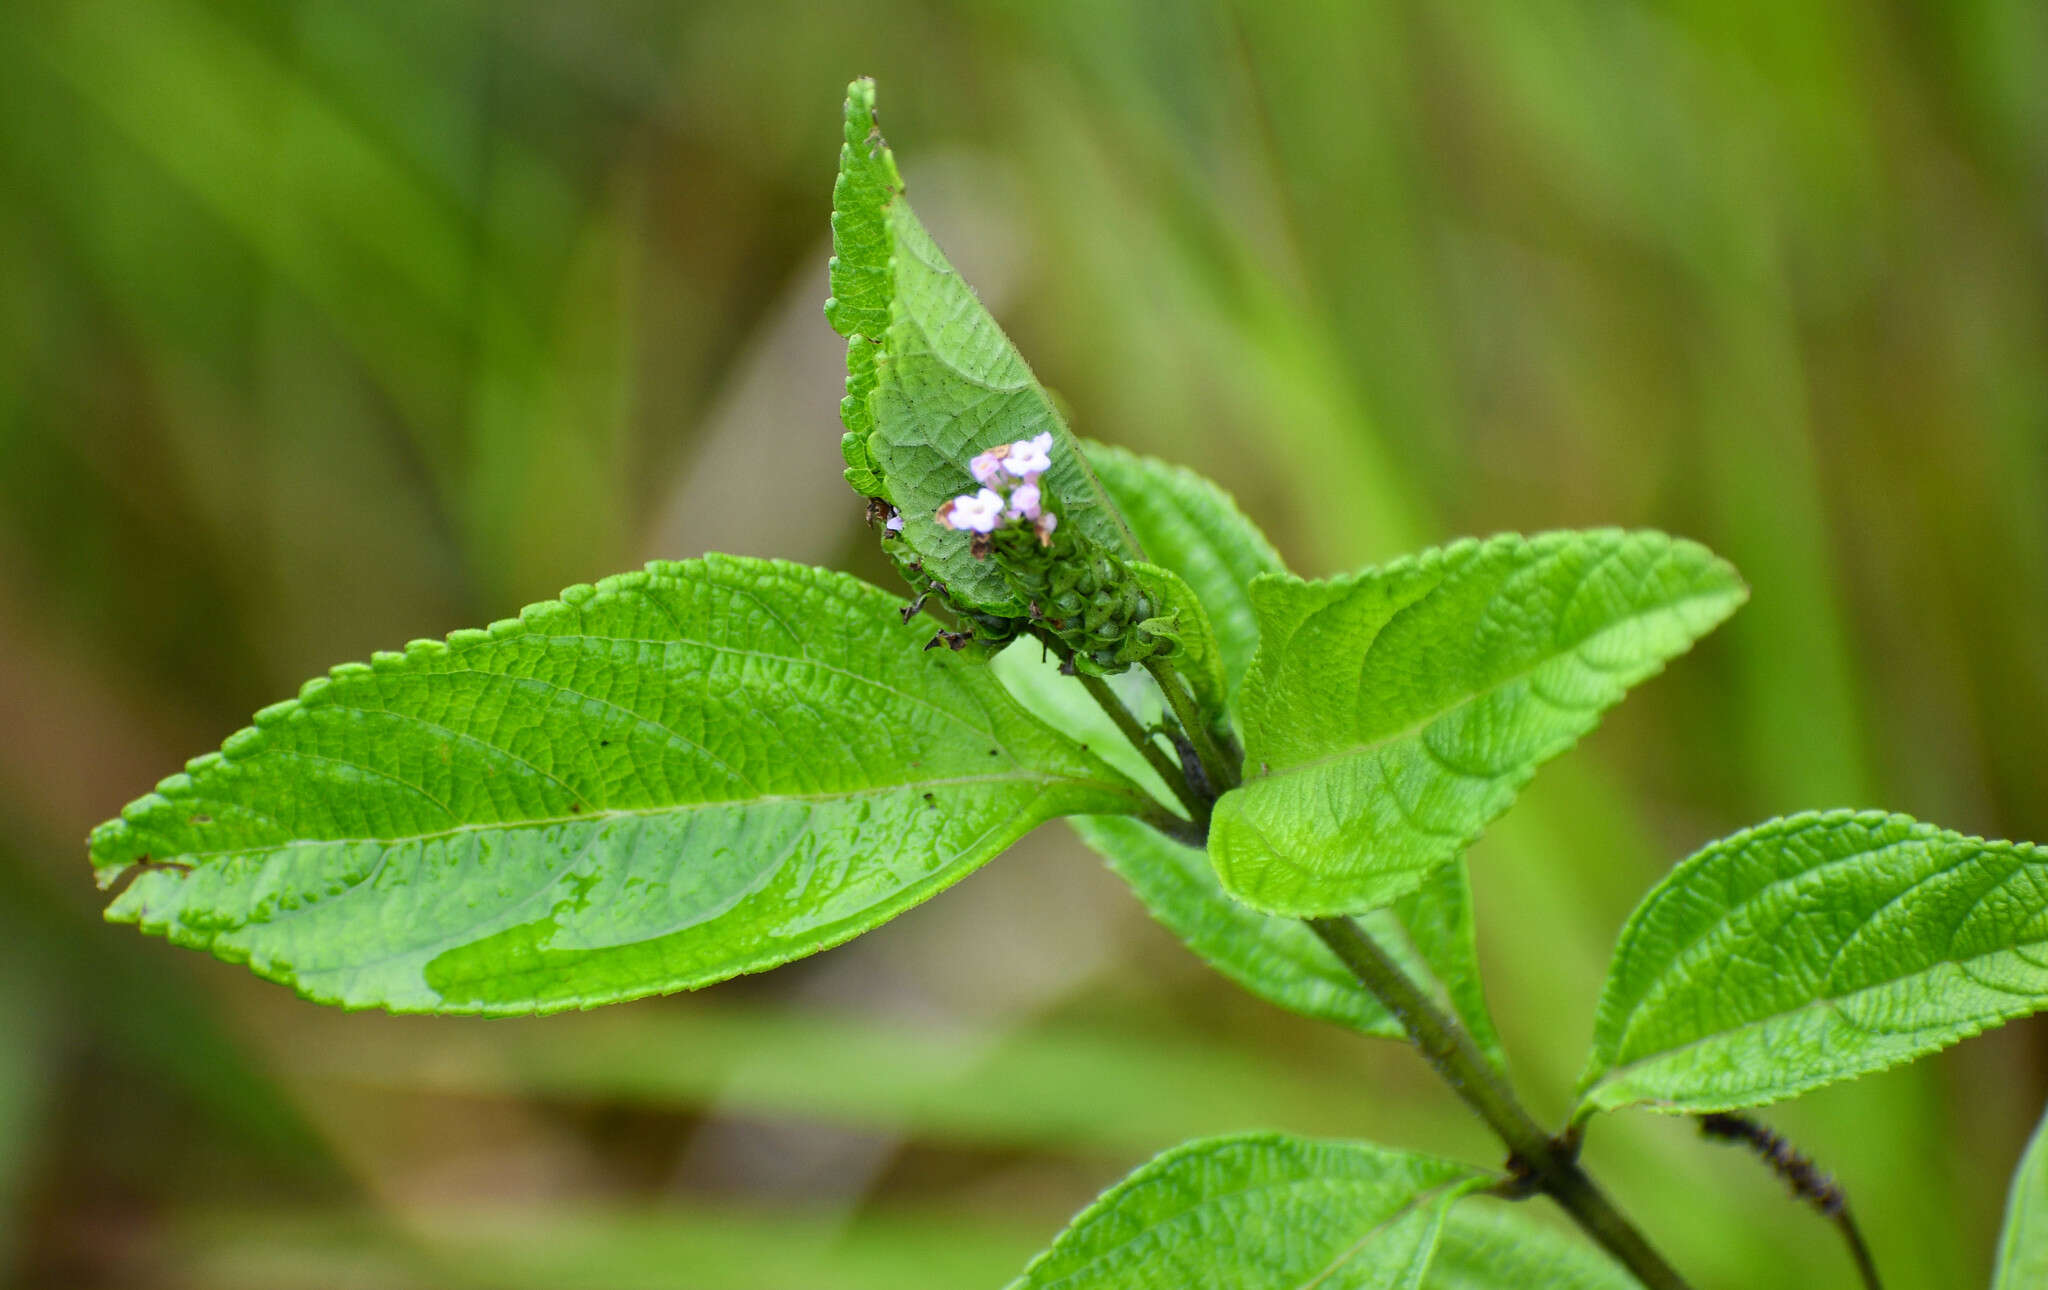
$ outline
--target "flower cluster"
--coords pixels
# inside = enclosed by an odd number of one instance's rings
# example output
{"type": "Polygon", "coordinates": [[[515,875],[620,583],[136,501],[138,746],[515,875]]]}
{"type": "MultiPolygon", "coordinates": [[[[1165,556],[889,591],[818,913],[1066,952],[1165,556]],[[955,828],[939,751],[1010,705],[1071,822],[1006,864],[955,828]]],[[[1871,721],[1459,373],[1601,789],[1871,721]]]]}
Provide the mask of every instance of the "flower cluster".
{"type": "Polygon", "coordinates": [[[1041,545],[1049,545],[1059,517],[1045,507],[1039,479],[1051,466],[1052,433],[1046,432],[1028,440],[998,446],[973,457],[968,470],[982,487],[975,493],[958,496],[938,507],[936,521],[946,528],[988,535],[1009,521],[1027,521],[1041,545]]]}

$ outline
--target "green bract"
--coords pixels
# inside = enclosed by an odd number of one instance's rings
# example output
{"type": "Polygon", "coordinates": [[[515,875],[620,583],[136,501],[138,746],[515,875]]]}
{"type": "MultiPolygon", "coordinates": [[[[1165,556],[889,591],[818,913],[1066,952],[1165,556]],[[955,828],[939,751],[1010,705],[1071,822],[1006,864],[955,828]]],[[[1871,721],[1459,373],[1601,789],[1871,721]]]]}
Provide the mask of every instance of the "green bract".
{"type": "Polygon", "coordinates": [[[2011,1182],[1993,1282],[1993,1290],[2037,1290],[2048,1283],[2048,1116],[2044,1116],[2023,1156],[2011,1182]]]}
{"type": "Polygon", "coordinates": [[[1135,810],[1145,799],[1124,777],[1026,714],[986,668],[923,647],[930,633],[902,623],[898,600],[845,575],[776,562],[712,556],[576,588],[509,621],[333,671],[94,832],[91,850],[103,882],[144,864],[109,916],[239,961],[320,1001],[407,1011],[510,1014],[584,1006],[695,986],[785,962],[846,940],[959,880],[1044,819],[1067,813],[1135,810]]]}
{"type": "Polygon", "coordinates": [[[1319,1142],[1280,1135],[1249,1135],[1194,1141],[1160,1155],[1123,1180],[1075,1218],[1066,1231],[1012,1285],[1011,1290],[1119,1290],[1153,1286],[1187,1290],[1407,1290],[1421,1285],[1447,1209],[1457,1197],[1492,1180],[1480,1171],[1449,1161],[1357,1143],[1319,1142]]]}
{"type": "Polygon", "coordinates": [[[1635,1104],[1699,1113],[1760,1105],[1913,1059],[2048,1003],[2048,851],[2032,845],[1982,841],[1884,812],[1833,812],[1775,820],[1715,843],[1680,865],[1647,897],[1623,930],[1597,1016],[1594,1047],[1582,1084],[1585,1112],[1635,1104]]]}
{"type": "Polygon", "coordinates": [[[1248,903],[1275,913],[1312,916],[1352,913],[1387,904],[1459,854],[1509,804],[1540,763],[1571,746],[1633,684],[1653,674],[1739,606],[1747,592],[1731,567],[1697,544],[1648,532],[1597,531],[1465,541],[1345,578],[1314,582],[1283,576],[1261,577],[1251,587],[1262,640],[1242,694],[1246,782],[1217,805],[1209,847],[1228,891],[1248,903]]]}
{"type": "Polygon", "coordinates": [[[1059,501],[1062,523],[1127,560],[1143,558],[1050,397],[970,288],[956,273],[912,212],[893,159],[874,119],[874,84],[863,79],[848,89],[840,175],[834,190],[832,290],[826,316],[849,343],[847,395],[842,405],[848,480],[857,491],[892,502],[905,520],[901,539],[961,605],[1017,617],[1028,608],[989,563],[972,558],[963,534],[944,529],[933,518],[941,503],[977,487],[966,464],[979,451],[1048,432],[1054,435],[1053,465],[1043,484],[1059,501]]]}

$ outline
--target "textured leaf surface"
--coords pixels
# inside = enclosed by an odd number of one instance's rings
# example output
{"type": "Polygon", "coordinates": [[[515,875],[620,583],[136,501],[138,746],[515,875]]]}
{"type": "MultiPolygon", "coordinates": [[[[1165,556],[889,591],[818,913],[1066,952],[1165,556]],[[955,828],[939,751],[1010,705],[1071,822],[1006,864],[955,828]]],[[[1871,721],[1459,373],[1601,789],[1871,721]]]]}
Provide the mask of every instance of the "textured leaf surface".
{"type": "Polygon", "coordinates": [[[2010,1186],[1992,1290],[2035,1290],[2048,1285],[2048,1114],[2044,1116],[2016,1170],[2010,1186]]]}
{"type": "Polygon", "coordinates": [[[1285,574],[1285,565],[1266,537],[1237,507],[1227,492],[1195,472],[1108,445],[1087,444],[1088,455],[1109,495],[1152,561],[1177,572],[1207,608],[1230,689],[1234,694],[1252,660],[1258,641],[1258,626],[1248,595],[1249,584],[1261,573],[1285,574]]]}
{"type": "Polygon", "coordinates": [[[2035,846],[1970,838],[1896,815],[1838,812],[1782,818],[1718,841],[1677,867],[1641,904],[1623,930],[1599,1008],[1581,1112],[1633,1105],[1690,1113],[1760,1105],[1909,1060],[2048,1004],[2048,852],[2035,846]]]}
{"type": "MultiPolygon", "coordinates": [[[[1088,816],[1072,821],[1076,830],[1138,894],[1153,916],[1211,965],[1254,994],[1290,1011],[1380,1037],[1402,1039],[1404,1031],[1300,919],[1264,914],[1225,895],[1204,852],[1175,841],[1133,820],[1088,816]]],[[[1480,990],[1469,889],[1462,859],[1430,876],[1423,886],[1388,907],[1363,916],[1368,930],[1454,1011],[1497,1067],[1506,1062],[1480,990]]]]}
{"type": "Polygon", "coordinates": [[[961,601],[995,612],[1020,615],[1024,607],[988,563],[971,558],[965,536],[937,525],[934,513],[945,500],[977,488],[966,466],[981,450],[1048,432],[1054,434],[1053,466],[1041,485],[1059,500],[1064,522],[1129,559],[1146,555],[1126,528],[1054,403],[999,327],[919,223],[874,116],[873,82],[857,81],[848,90],[840,176],[834,191],[834,250],[827,318],[849,342],[847,397],[842,406],[849,483],[865,492],[876,488],[904,514],[902,538],[961,601]]]}
{"type": "Polygon", "coordinates": [[[1654,533],[1607,530],[1465,541],[1345,578],[1315,582],[1286,577],[1261,577],[1251,588],[1262,639],[1240,701],[1247,750],[1247,782],[1218,802],[1210,848],[1227,890],[1261,909],[1304,916],[1358,912],[1389,903],[1464,850],[1512,801],[1540,763],[1572,746],[1624,693],[1729,615],[1747,594],[1732,568],[1697,544],[1654,533]]]}
{"type": "Polygon", "coordinates": [[[1096,1200],[1012,1286],[1012,1290],[1116,1290],[1154,1286],[1198,1290],[1382,1290],[1420,1286],[1448,1206],[1462,1193],[1489,1180],[1466,1165],[1357,1143],[1323,1142],[1280,1135],[1246,1135],[1203,1140],[1177,1147],[1152,1160],[1096,1200]]]}
{"type": "Polygon", "coordinates": [[[1447,1217],[1430,1267],[1422,1285],[1429,1290],[1639,1290],[1639,1283],[1618,1265],[1584,1242],[1532,1221],[1518,1211],[1474,1200],[1457,1206],[1447,1217]]]}
{"type": "Polygon", "coordinates": [[[333,670],[94,832],[90,851],[103,883],[148,860],[108,915],[240,962],[317,1000],[406,1011],[497,1013],[559,1010],[691,987],[778,964],[851,938],[960,879],[1040,822],[1063,813],[1130,810],[1143,796],[1119,774],[1027,715],[985,668],[924,647],[929,631],[900,622],[897,599],[845,575],[776,562],[712,556],[576,588],[509,621],[333,670]]]}

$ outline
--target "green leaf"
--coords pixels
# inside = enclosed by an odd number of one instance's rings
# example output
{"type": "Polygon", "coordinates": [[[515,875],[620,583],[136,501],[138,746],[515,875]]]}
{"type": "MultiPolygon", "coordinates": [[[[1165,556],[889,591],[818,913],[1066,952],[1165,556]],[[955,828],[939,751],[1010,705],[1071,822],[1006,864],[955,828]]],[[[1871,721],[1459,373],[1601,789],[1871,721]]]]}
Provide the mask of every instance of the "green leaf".
{"type": "Polygon", "coordinates": [[[970,873],[1038,823],[1061,814],[1140,809],[1145,796],[1119,774],[1025,713],[985,668],[925,647],[928,631],[900,621],[897,599],[845,575],[781,563],[712,555],[576,588],[513,619],[333,670],[93,832],[90,852],[103,885],[140,868],[108,916],[239,962],[318,1001],[412,1012],[512,1013],[552,1011],[695,987],[811,954],[874,927],[970,873]]]}
{"type": "Polygon", "coordinates": [[[1423,1283],[1425,1290],[1629,1290],[1639,1290],[1639,1283],[1617,1264],[1583,1242],[1532,1221],[1517,1210],[1472,1202],[1459,1205],[1446,1218],[1433,1260],[1423,1283]]]}
{"type": "Polygon", "coordinates": [[[1457,1197],[1490,1179],[1463,1164],[1356,1143],[1322,1142],[1276,1134],[1255,1134],[1200,1140],[1164,1152],[1123,1180],[1078,1215],[1052,1246],[1035,1260],[1009,1290],[1124,1290],[1128,1287],[1172,1286],[1177,1290],[1383,1290],[1420,1286],[1447,1209],[1457,1197]]]}
{"type": "Polygon", "coordinates": [[[849,435],[842,445],[853,487],[893,502],[906,522],[900,538],[962,603],[1017,617],[1026,608],[987,562],[973,559],[964,536],[936,524],[935,511],[946,500],[977,488],[966,466],[979,451],[1046,432],[1054,434],[1053,465],[1040,485],[1059,500],[1063,523],[1129,560],[1146,555],[1117,513],[1056,406],[1013,346],[919,223],[874,116],[874,83],[861,79],[848,88],[840,174],[834,190],[831,325],[849,340],[847,395],[841,411],[849,435]]]}
{"type": "Polygon", "coordinates": [[[1778,819],[1714,843],[1676,868],[1633,913],[1622,932],[1598,1012],[1579,1116],[1631,1104],[1690,1114],[1760,1105],[1910,1060],[2048,1004],[2048,850],[2025,844],[1983,841],[1883,812],[1831,812],[1778,819]]]}
{"type": "Polygon", "coordinates": [[[1276,551],[1222,488],[1192,471],[1115,447],[1089,442],[1088,455],[1113,502],[1153,562],[1179,573],[1207,609],[1230,691],[1234,694],[1251,662],[1258,642],[1258,626],[1246,589],[1259,574],[1284,574],[1287,569],[1276,551]]]}
{"type": "Polygon", "coordinates": [[[2044,1115],[2016,1170],[2009,1189],[1992,1290],[2037,1290],[2048,1283],[2048,1115],[2044,1115]]]}
{"type": "Polygon", "coordinates": [[[1269,912],[1309,916],[1358,912],[1389,903],[1463,851],[1510,803],[1542,762],[1569,748],[1623,694],[1728,616],[1747,595],[1733,569],[1697,544],[1655,533],[1606,530],[1467,540],[1345,578],[1316,582],[1268,575],[1251,586],[1262,639],[1240,703],[1247,748],[1247,781],[1218,802],[1210,850],[1229,892],[1269,912]]]}
{"type": "MultiPolygon", "coordinates": [[[[1264,914],[1227,897],[1204,853],[1129,819],[1085,816],[1072,821],[1077,832],[1136,892],[1152,914],[1203,959],[1250,992],[1285,1009],[1382,1038],[1402,1039],[1406,1032],[1300,919],[1264,914]]],[[[1417,978],[1453,1009],[1495,1066],[1505,1069],[1505,1058],[1484,1001],[1477,967],[1470,896],[1462,859],[1432,875],[1423,886],[1390,906],[1363,916],[1367,928],[1417,978]]]]}

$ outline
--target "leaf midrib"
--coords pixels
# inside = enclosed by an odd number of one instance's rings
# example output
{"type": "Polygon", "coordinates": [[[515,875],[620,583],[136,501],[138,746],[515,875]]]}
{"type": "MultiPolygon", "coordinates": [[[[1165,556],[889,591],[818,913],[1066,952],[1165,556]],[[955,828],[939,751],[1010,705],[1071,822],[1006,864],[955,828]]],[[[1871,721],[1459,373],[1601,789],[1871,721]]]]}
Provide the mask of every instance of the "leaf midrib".
{"type": "Polygon", "coordinates": [[[515,831],[552,825],[644,817],[702,810],[786,804],[829,804],[907,791],[980,784],[1017,784],[1064,785],[1101,790],[1121,797],[1132,797],[1130,790],[1103,780],[1032,771],[915,780],[810,794],[763,794],[752,797],[678,802],[639,807],[598,808],[562,815],[544,816],[508,821],[476,821],[424,832],[384,836],[368,834],[326,838],[301,838],[209,851],[179,851],[176,856],[206,862],[229,858],[272,854],[293,849],[361,843],[395,846],[483,831],[515,831]]]}

